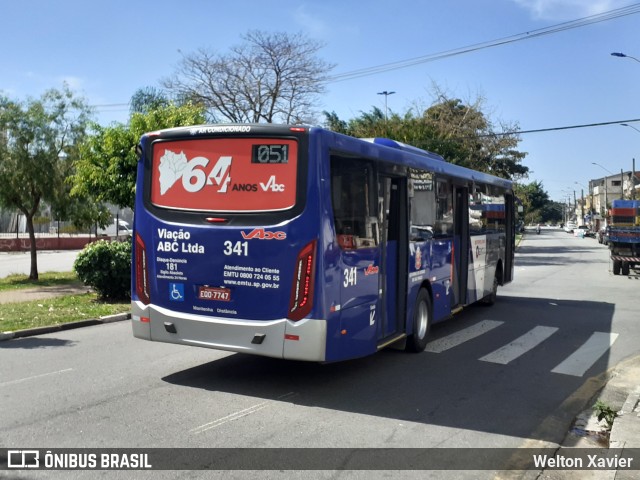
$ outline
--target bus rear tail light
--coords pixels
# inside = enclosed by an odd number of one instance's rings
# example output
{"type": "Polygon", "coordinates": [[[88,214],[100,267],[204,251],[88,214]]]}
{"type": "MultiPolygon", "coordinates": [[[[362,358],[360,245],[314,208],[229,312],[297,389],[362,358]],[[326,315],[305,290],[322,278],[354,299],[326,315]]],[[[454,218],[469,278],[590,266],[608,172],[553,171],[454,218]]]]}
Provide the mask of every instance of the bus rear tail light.
{"type": "Polygon", "coordinates": [[[140,301],[141,301],[146,305],[150,304],[149,282],[148,267],[148,259],[146,249],[144,242],[138,233],[136,233],[135,246],[135,253],[136,263],[135,268],[136,276],[135,280],[136,288],[136,293],[140,301]]]}
{"type": "Polygon", "coordinates": [[[290,301],[288,319],[295,321],[300,320],[310,313],[313,305],[314,283],[315,274],[316,252],[317,241],[314,240],[301,249],[298,255],[295,269],[290,301]]]}

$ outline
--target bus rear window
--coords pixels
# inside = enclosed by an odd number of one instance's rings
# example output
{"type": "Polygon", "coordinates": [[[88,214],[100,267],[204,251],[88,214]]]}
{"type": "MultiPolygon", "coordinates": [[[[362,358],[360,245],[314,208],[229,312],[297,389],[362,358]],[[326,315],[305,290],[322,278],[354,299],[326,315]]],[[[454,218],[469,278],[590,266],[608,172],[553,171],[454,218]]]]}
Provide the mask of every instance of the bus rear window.
{"type": "Polygon", "coordinates": [[[297,142],[291,139],[259,138],[194,139],[156,142],[153,147],[151,182],[151,201],[155,206],[172,209],[223,212],[259,212],[288,210],[293,207],[296,200],[297,142]]]}

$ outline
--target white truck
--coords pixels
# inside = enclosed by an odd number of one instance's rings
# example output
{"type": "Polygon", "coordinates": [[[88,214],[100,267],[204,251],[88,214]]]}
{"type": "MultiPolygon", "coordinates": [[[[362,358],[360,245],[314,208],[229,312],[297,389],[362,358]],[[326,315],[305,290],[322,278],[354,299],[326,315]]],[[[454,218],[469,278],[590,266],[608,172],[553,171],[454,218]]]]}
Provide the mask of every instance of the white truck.
{"type": "Polygon", "coordinates": [[[124,220],[114,220],[105,228],[99,228],[96,235],[111,238],[124,239],[132,237],[132,232],[130,226],[128,222],[124,220]]]}

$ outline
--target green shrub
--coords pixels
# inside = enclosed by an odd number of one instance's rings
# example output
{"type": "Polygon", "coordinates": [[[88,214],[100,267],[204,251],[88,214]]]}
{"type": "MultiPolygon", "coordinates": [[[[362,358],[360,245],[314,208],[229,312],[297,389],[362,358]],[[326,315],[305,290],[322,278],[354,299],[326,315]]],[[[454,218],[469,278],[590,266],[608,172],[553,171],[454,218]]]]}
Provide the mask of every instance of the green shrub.
{"type": "Polygon", "coordinates": [[[131,273],[131,242],[113,242],[101,240],[87,245],[79,254],[74,264],[74,269],[84,284],[93,287],[101,299],[121,299],[130,297],[131,273]]]}
{"type": "Polygon", "coordinates": [[[605,420],[609,431],[612,427],[615,419],[618,415],[617,412],[611,407],[602,401],[598,400],[593,407],[599,421],[605,420]]]}

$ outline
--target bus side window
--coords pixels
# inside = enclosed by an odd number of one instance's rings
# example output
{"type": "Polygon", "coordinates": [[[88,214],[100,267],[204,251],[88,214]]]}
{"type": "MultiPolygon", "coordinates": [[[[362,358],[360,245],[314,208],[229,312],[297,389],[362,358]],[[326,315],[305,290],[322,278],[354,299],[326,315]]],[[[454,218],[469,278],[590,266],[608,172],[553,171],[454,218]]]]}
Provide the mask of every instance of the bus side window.
{"type": "Polygon", "coordinates": [[[433,238],[436,213],[436,209],[435,192],[433,186],[433,173],[410,168],[411,181],[409,185],[410,189],[410,217],[411,221],[410,238],[411,241],[426,241],[433,238]]]}
{"type": "Polygon", "coordinates": [[[474,185],[469,194],[469,233],[472,235],[479,235],[485,233],[485,229],[484,220],[485,214],[483,210],[482,187],[477,185],[474,185]]]}
{"type": "Polygon", "coordinates": [[[487,195],[483,200],[483,204],[485,212],[486,222],[486,230],[495,233],[505,233],[505,198],[503,193],[495,187],[487,186],[487,195]]]}
{"type": "Polygon", "coordinates": [[[337,241],[342,249],[372,248],[379,244],[379,230],[377,216],[375,183],[373,181],[373,170],[370,164],[362,160],[332,156],[331,161],[331,187],[334,219],[337,241]]]}
{"type": "Polygon", "coordinates": [[[453,205],[452,186],[449,181],[439,179],[436,183],[436,188],[437,192],[436,199],[437,204],[436,215],[436,223],[434,233],[435,236],[452,236],[454,231],[453,226],[453,205]]]}

